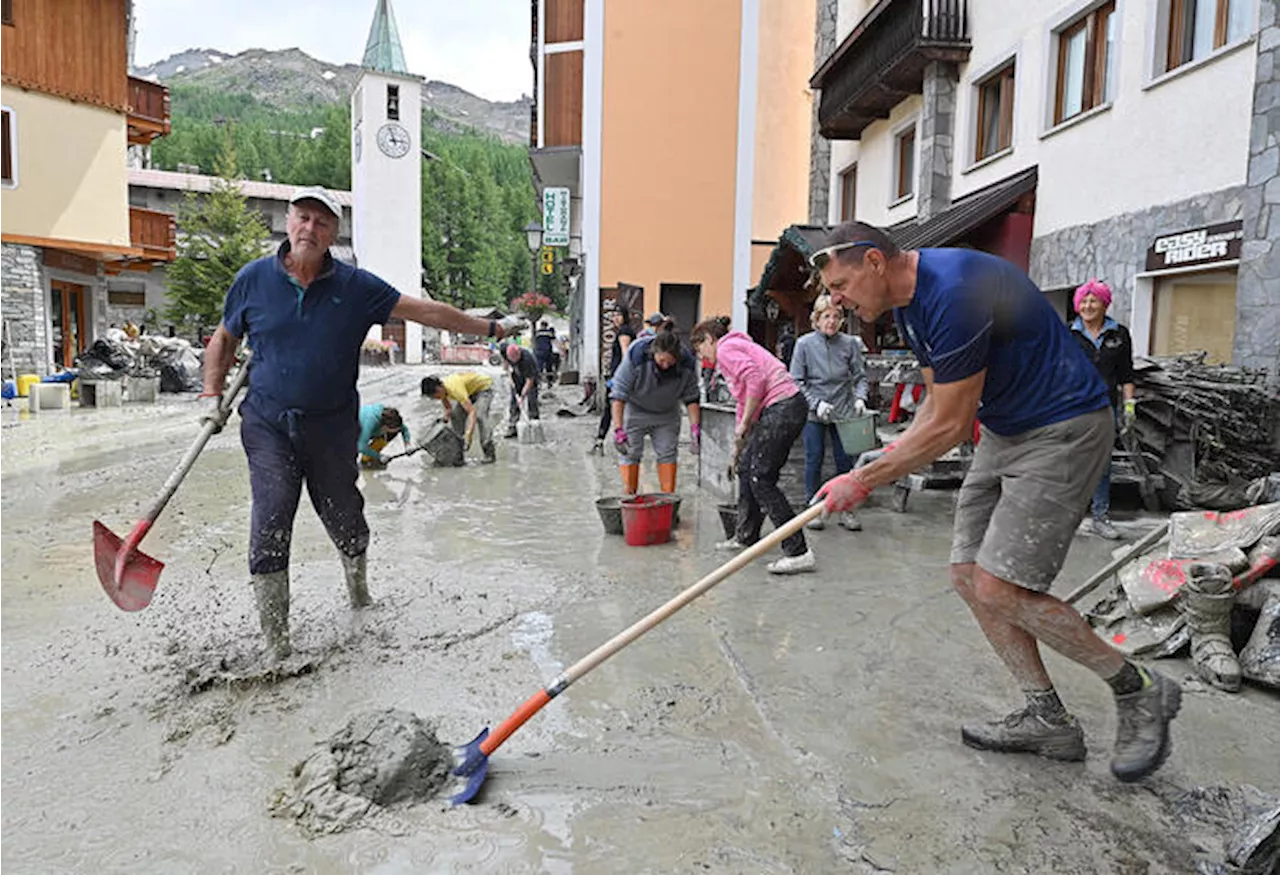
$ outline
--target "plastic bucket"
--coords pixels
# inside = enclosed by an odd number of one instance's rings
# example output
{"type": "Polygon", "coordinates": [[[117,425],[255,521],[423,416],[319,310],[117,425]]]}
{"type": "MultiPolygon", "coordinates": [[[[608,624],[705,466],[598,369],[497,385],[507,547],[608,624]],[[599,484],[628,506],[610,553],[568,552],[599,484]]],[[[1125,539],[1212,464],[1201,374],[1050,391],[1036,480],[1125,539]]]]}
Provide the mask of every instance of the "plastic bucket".
{"type": "Polygon", "coordinates": [[[622,511],[622,498],[618,496],[599,498],[596,503],[596,507],[606,534],[615,535],[623,535],[624,531],[622,511]]]}
{"type": "Polygon", "coordinates": [[[679,494],[673,493],[658,493],[657,495],[667,498],[673,503],[672,524],[673,529],[679,526],[680,519],[680,510],[682,498],[679,494]]]}
{"type": "Polygon", "coordinates": [[[462,440],[446,423],[435,423],[427,432],[420,444],[435,460],[436,465],[443,466],[462,466],[465,460],[462,440]]]}
{"type": "Polygon", "coordinates": [[[33,374],[23,374],[18,376],[17,381],[17,392],[20,397],[28,397],[30,393],[30,387],[41,382],[41,376],[33,374]]]}
{"type": "Polygon", "coordinates": [[[876,448],[878,442],[875,428],[876,418],[875,413],[869,413],[864,416],[849,420],[834,423],[845,453],[854,459],[862,453],[876,448]]]}
{"type": "Polygon", "coordinates": [[[621,505],[625,542],[631,546],[648,546],[669,542],[672,526],[673,502],[664,495],[639,495],[623,500],[621,505]]]}

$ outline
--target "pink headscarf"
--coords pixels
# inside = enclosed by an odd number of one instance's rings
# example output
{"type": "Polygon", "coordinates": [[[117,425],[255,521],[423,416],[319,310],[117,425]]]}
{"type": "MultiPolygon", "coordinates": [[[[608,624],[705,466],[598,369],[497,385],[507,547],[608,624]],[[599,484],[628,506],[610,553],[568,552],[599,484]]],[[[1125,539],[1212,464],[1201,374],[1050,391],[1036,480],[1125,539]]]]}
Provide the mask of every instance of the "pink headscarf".
{"type": "Polygon", "coordinates": [[[1112,291],[1107,284],[1095,278],[1088,281],[1077,288],[1074,293],[1073,302],[1074,308],[1078,310],[1082,300],[1086,296],[1092,294],[1108,309],[1112,301],[1112,291]]]}

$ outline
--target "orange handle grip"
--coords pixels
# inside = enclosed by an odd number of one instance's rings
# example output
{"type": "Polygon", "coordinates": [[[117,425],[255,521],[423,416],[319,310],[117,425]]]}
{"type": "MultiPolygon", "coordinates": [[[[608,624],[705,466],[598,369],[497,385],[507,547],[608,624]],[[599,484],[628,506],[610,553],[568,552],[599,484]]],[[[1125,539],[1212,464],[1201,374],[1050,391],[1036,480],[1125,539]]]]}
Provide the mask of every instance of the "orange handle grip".
{"type": "Polygon", "coordinates": [[[506,739],[546,705],[552,698],[545,689],[541,689],[528,699],[492,733],[480,743],[480,750],[486,757],[492,754],[506,739]]]}

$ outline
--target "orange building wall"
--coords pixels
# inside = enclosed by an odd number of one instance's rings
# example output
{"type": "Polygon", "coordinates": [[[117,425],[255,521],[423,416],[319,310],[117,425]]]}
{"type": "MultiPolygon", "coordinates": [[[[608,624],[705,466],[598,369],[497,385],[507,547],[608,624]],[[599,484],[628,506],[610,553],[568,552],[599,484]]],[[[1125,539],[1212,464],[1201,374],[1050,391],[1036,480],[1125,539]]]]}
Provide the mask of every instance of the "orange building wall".
{"type": "Polygon", "coordinates": [[[701,283],[701,316],[731,313],[740,25],[740,5],[726,0],[613,0],[604,6],[603,106],[601,168],[600,286],[610,287],[622,282],[644,286],[646,313],[659,308],[659,283],[701,283]]]}

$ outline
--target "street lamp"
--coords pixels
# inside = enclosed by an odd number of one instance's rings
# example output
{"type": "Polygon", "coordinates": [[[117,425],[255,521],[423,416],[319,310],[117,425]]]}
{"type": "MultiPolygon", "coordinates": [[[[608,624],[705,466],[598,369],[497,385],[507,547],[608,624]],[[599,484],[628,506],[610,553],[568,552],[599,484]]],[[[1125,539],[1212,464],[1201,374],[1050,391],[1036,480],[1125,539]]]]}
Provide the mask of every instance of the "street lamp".
{"type": "Polygon", "coordinates": [[[536,254],[541,247],[543,228],[537,221],[532,221],[523,228],[526,235],[528,248],[531,252],[536,254]]]}

